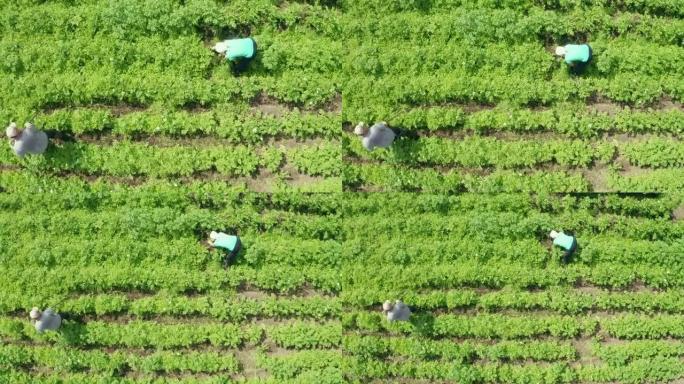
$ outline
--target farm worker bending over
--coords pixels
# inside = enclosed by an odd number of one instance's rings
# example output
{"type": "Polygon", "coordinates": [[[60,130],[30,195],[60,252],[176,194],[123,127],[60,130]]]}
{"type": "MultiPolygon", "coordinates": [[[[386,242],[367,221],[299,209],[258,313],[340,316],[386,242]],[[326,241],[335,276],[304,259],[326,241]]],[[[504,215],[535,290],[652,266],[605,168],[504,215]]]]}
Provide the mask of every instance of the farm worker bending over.
{"type": "Polygon", "coordinates": [[[390,300],[383,302],[383,313],[385,313],[388,321],[408,321],[410,317],[411,313],[410,309],[400,300],[397,300],[393,305],[390,300]]]}
{"type": "Polygon", "coordinates": [[[560,247],[565,250],[563,254],[563,263],[567,264],[570,258],[577,248],[577,239],[573,236],[567,235],[562,232],[557,232],[553,230],[550,232],[550,236],[553,240],[553,244],[560,247]]]}
{"type": "Polygon", "coordinates": [[[388,127],[386,122],[375,123],[369,130],[368,127],[364,122],[359,122],[353,131],[357,135],[362,136],[362,144],[367,150],[372,151],[375,147],[388,148],[395,139],[396,135],[394,131],[388,127]]]}
{"type": "Polygon", "coordinates": [[[6,129],[6,134],[10,141],[9,142],[16,155],[22,158],[26,153],[35,154],[42,154],[46,149],[48,145],[48,137],[45,133],[35,128],[33,124],[29,123],[25,123],[25,128],[21,131],[13,121],[6,129]]]}
{"type": "Polygon", "coordinates": [[[227,252],[227,256],[223,259],[223,264],[226,268],[229,262],[239,251],[241,247],[241,243],[239,237],[237,236],[225,234],[226,233],[212,231],[210,234],[209,244],[213,247],[222,249],[227,252]]]}
{"type": "Polygon", "coordinates": [[[47,330],[56,330],[60,327],[61,323],[61,317],[51,309],[49,308],[42,312],[36,307],[33,307],[30,313],[30,317],[35,323],[34,325],[37,332],[41,333],[47,330]]]}
{"type": "Polygon", "coordinates": [[[566,63],[570,65],[571,69],[578,73],[584,69],[592,57],[592,50],[590,46],[586,44],[577,45],[569,44],[568,45],[556,47],[555,52],[557,56],[564,57],[566,63]]]}
{"type": "Polygon", "coordinates": [[[213,50],[221,54],[225,54],[226,58],[230,61],[234,63],[234,69],[239,71],[244,70],[251,59],[253,59],[256,53],[256,42],[251,38],[243,38],[239,39],[231,39],[219,42],[213,47],[213,50]]]}

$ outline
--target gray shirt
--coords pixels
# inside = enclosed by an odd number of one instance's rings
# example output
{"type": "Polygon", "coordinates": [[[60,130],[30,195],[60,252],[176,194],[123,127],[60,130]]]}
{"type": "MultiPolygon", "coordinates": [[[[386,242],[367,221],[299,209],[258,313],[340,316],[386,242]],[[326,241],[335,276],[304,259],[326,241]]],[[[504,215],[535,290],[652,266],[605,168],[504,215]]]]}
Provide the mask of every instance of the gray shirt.
{"type": "Polygon", "coordinates": [[[32,125],[22,131],[21,135],[18,138],[9,143],[18,157],[22,157],[27,153],[36,154],[40,154],[44,152],[48,145],[48,137],[45,133],[37,129],[32,125]]]}
{"type": "Polygon", "coordinates": [[[41,316],[35,323],[35,329],[40,333],[46,330],[55,330],[59,328],[61,324],[61,319],[60,315],[56,314],[53,310],[49,308],[42,312],[41,316]]]}
{"type": "Polygon", "coordinates": [[[395,138],[395,133],[386,125],[382,123],[375,123],[370,129],[368,134],[362,138],[362,143],[365,148],[370,151],[377,147],[387,148],[391,145],[395,138]]]}
{"type": "Polygon", "coordinates": [[[411,314],[410,310],[402,301],[397,301],[392,310],[387,312],[387,319],[390,321],[408,321],[411,314]]]}

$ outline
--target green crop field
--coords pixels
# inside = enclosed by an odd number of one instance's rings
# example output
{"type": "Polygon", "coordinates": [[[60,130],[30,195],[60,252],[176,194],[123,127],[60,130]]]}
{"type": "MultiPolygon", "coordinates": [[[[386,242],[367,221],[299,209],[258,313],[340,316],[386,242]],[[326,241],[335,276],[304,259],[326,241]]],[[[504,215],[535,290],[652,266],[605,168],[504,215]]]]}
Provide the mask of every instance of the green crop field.
{"type": "Polygon", "coordinates": [[[51,173],[133,180],[156,178],[228,180],[233,184],[243,183],[253,190],[269,192],[284,189],[311,191],[335,191],[340,189],[340,42],[334,39],[338,9],[300,3],[282,4],[273,1],[157,0],[66,0],[62,1],[2,0],[0,4],[0,56],[0,120],[5,121],[32,121],[53,138],[53,146],[43,158],[18,161],[5,145],[0,153],[0,166],[7,169],[22,166],[51,173]],[[259,53],[246,72],[234,77],[227,63],[210,49],[214,41],[237,36],[252,36],[257,43],[259,53]]]}
{"type": "Polygon", "coordinates": [[[340,9],[303,2],[188,0],[0,0],[0,121],[33,122],[51,138],[46,154],[18,159],[4,140],[0,155],[0,288],[0,383],[167,383],[287,382],[332,383],[341,381],[340,269],[336,194],[306,195],[299,192],[335,192],[341,190],[340,112],[341,108],[341,43],[337,38],[340,9]],[[226,60],[210,50],[215,41],[238,36],[252,36],[259,52],[244,73],[233,74],[226,60]],[[221,267],[220,252],[208,248],[206,240],[211,230],[240,234],[244,250],[228,269],[221,267]],[[36,333],[27,316],[32,306],[51,307],[66,318],[59,332],[36,333]]]}
{"type": "Polygon", "coordinates": [[[342,304],[343,345],[347,375],[353,382],[452,383],[661,383],[684,378],[684,328],[684,274],[681,257],[684,222],[677,220],[679,201],[672,197],[578,197],[470,194],[455,196],[374,193],[347,196],[345,203],[343,259],[350,261],[343,269],[342,304]],[[546,239],[551,228],[573,231],[581,248],[568,266],[560,264],[560,253],[546,239]],[[401,298],[413,309],[412,321],[390,323],[379,313],[383,300],[401,298]]]}
{"type": "Polygon", "coordinates": [[[305,195],[296,193],[256,194],[218,182],[204,182],[180,186],[169,182],[154,182],[133,186],[98,181],[93,183],[73,178],[39,178],[4,171],[0,176],[0,245],[0,287],[0,383],[222,383],[236,381],[279,383],[284,382],[334,383],[341,381],[340,277],[339,204],[335,194],[305,195]],[[227,270],[221,266],[219,251],[210,251],[203,240],[208,232],[217,228],[239,231],[245,249],[227,270]],[[27,312],[32,306],[51,307],[67,318],[59,331],[37,334],[28,320],[27,312]]]}
{"type": "Polygon", "coordinates": [[[343,116],[346,131],[344,185],[347,190],[373,191],[490,192],[543,191],[555,192],[670,191],[682,188],[684,146],[680,140],[684,130],[684,2],[677,0],[450,0],[349,0],[345,12],[350,53],[344,61],[343,116]],[[408,135],[387,151],[366,152],[350,131],[357,121],[384,121],[408,135]],[[581,76],[570,76],[566,64],[554,56],[554,46],[587,41],[593,48],[594,60],[581,76]]]}
{"type": "Polygon", "coordinates": [[[684,383],[684,180],[684,0],[0,0],[0,121],[31,122],[49,135],[47,152],[18,158],[6,141],[0,150],[0,384],[240,384],[485,383],[684,383]],[[367,152],[352,131],[358,121],[385,121],[403,133],[389,148],[367,152]],[[257,56],[239,73],[210,48],[222,39],[250,36],[257,42],[257,56]],[[586,72],[575,77],[554,54],[554,45],[589,41],[595,57],[586,72]],[[222,253],[207,242],[211,230],[240,235],[242,249],[225,268],[222,253]],[[60,329],[38,333],[28,317],[32,307],[51,308],[64,317],[60,329]],[[551,229],[575,234],[580,248],[566,265],[548,237],[551,229]],[[383,301],[402,299],[413,311],[409,321],[389,322],[381,310],[383,301]]]}

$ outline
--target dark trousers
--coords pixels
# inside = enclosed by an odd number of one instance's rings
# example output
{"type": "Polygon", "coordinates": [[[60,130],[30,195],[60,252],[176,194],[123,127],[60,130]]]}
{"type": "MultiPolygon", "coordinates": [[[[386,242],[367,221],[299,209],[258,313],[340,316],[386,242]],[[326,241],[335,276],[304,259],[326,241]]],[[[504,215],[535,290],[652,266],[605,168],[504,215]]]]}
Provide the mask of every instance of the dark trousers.
{"type": "Polygon", "coordinates": [[[415,131],[399,129],[400,128],[392,128],[392,129],[395,134],[395,138],[406,138],[417,139],[419,136],[417,132],[415,131]]]}
{"type": "Polygon", "coordinates": [[[226,253],[223,259],[223,263],[224,268],[227,268],[231,260],[233,260],[241,250],[241,242],[239,237],[233,250],[226,253]]]}
{"type": "Polygon", "coordinates": [[[239,59],[233,62],[232,61],[231,67],[234,74],[238,74],[245,71],[247,68],[249,64],[254,58],[256,55],[257,51],[257,47],[256,43],[254,39],[252,39],[251,38],[254,49],[254,53],[252,57],[239,59]]]}
{"type": "Polygon", "coordinates": [[[576,239],[573,239],[573,244],[572,242],[571,248],[563,253],[562,262],[567,265],[570,261],[578,246],[577,243],[576,239]]]}

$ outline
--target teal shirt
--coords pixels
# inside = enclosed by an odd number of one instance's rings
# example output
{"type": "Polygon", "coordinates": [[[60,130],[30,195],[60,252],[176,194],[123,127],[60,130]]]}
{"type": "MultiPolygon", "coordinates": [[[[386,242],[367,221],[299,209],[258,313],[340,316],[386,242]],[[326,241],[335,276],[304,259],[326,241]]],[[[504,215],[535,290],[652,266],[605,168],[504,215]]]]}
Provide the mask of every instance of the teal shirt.
{"type": "Polygon", "coordinates": [[[237,236],[230,235],[220,234],[214,242],[214,246],[218,248],[223,248],[229,251],[233,251],[237,244],[238,240],[237,236]]]}
{"type": "Polygon", "coordinates": [[[588,62],[590,53],[589,46],[585,44],[579,45],[574,45],[570,44],[565,46],[566,51],[565,58],[566,63],[571,64],[577,62],[588,62]]]}
{"type": "Polygon", "coordinates": [[[254,44],[253,40],[250,38],[244,38],[242,39],[234,39],[225,41],[227,45],[227,50],[226,55],[227,59],[233,61],[239,59],[248,59],[253,57],[255,53],[254,44]]]}
{"type": "Polygon", "coordinates": [[[570,250],[573,244],[574,237],[572,236],[567,235],[563,233],[561,233],[553,240],[553,244],[558,246],[566,250],[570,250]]]}

